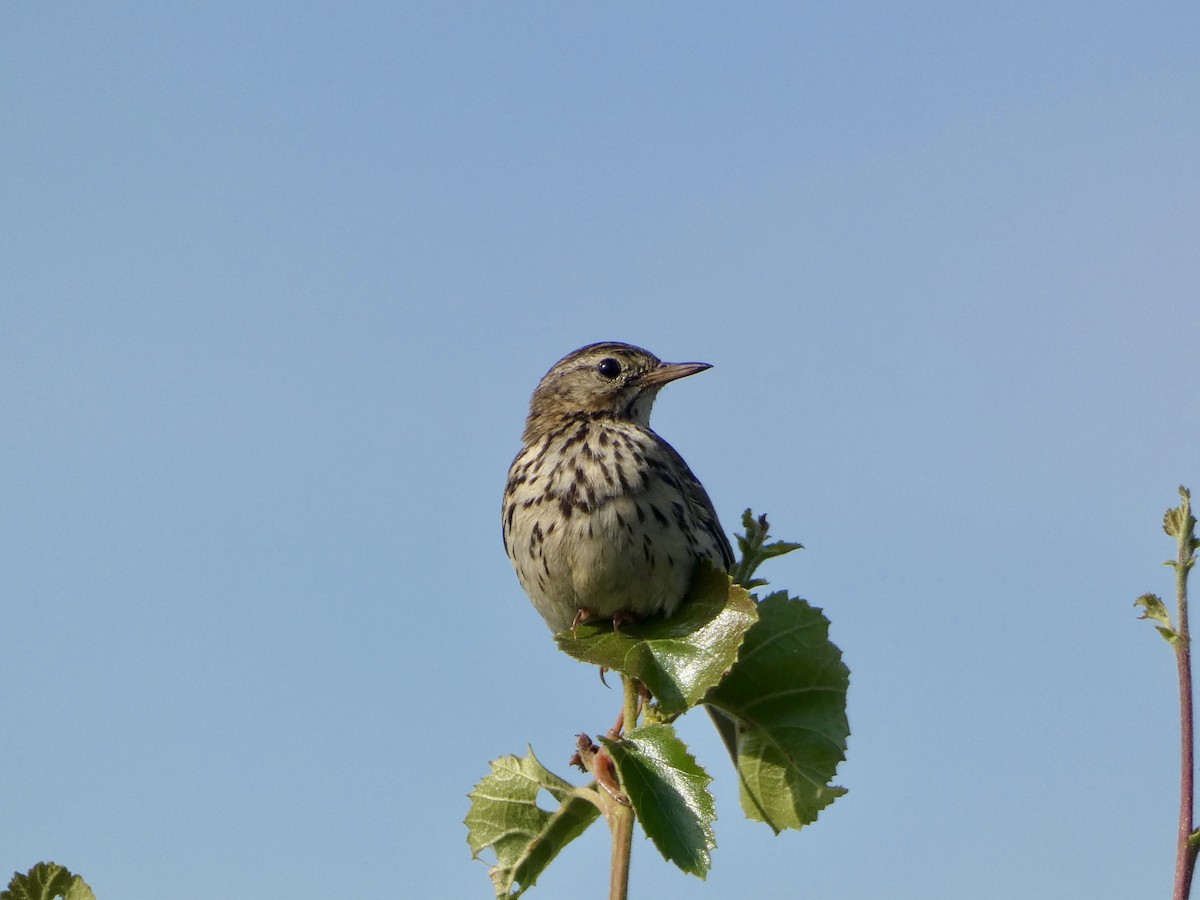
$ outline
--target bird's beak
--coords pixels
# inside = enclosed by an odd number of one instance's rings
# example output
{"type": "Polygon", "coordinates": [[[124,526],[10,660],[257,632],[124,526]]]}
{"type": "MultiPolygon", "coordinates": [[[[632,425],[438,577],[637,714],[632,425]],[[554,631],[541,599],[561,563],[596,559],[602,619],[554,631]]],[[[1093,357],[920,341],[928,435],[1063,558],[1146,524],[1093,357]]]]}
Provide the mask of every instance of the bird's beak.
{"type": "Polygon", "coordinates": [[[711,368],[711,364],[696,362],[688,362],[684,363],[663,363],[642,377],[642,384],[651,386],[661,386],[678,379],[698,373],[711,368]]]}

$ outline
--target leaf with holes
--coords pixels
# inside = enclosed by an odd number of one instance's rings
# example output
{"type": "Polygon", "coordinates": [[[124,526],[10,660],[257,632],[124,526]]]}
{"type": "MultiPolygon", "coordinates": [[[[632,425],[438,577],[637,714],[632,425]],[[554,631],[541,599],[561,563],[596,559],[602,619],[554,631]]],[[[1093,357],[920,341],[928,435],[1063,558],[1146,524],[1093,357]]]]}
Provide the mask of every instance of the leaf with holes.
{"type": "Polygon", "coordinates": [[[40,862],[24,875],[15,872],[7,889],[0,893],[0,900],[52,900],[57,897],[66,900],[95,900],[95,895],[80,875],[74,875],[63,866],[50,862],[40,862]]]}
{"type": "Polygon", "coordinates": [[[585,830],[599,815],[599,808],[587,799],[588,789],[577,788],[544,768],[530,749],[526,757],[505,756],[491,762],[492,774],[484,778],[469,795],[472,803],[464,822],[468,828],[468,842],[475,859],[486,848],[495,851],[497,863],[489,870],[497,898],[516,898],[532,885],[562,848],[585,830]],[[553,812],[545,811],[535,803],[539,792],[544,789],[561,805],[553,812]]]}

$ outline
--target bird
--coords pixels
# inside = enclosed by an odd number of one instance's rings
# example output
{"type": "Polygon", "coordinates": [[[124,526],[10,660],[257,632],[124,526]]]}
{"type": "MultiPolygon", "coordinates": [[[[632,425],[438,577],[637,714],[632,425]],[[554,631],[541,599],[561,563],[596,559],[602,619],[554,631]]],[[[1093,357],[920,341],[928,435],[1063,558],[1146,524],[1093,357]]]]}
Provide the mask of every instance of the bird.
{"type": "Polygon", "coordinates": [[[706,362],[666,363],[645,349],[621,342],[598,342],[579,348],[552,365],[533,393],[520,448],[509,470],[502,507],[504,546],[523,588],[551,631],[558,634],[591,620],[611,620],[615,629],[656,615],[670,616],[684,599],[699,562],[705,558],[724,571],[733,565],[732,549],[707,492],[677,451],[650,428],[650,412],[657,394],[666,384],[711,368],[706,362]]]}

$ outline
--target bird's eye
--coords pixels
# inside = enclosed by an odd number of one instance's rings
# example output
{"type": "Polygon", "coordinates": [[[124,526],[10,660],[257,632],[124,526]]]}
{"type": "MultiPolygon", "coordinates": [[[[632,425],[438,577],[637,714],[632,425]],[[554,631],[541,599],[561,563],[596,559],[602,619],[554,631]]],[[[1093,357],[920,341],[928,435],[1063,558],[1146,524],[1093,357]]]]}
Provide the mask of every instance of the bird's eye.
{"type": "Polygon", "coordinates": [[[597,367],[598,372],[604,377],[608,379],[615,379],[621,372],[621,365],[615,358],[605,358],[600,361],[597,367]]]}

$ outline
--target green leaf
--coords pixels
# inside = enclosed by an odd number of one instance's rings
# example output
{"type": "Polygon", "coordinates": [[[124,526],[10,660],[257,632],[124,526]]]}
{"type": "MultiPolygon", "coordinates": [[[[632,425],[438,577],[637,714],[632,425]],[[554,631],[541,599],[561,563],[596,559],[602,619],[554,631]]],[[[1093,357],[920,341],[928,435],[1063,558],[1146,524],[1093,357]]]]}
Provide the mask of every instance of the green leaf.
{"type": "Polygon", "coordinates": [[[1135,600],[1134,607],[1143,607],[1143,613],[1139,618],[1145,620],[1149,620],[1159,623],[1161,632],[1173,642],[1176,636],[1169,612],[1164,602],[1155,594],[1147,593],[1135,600]]]}
{"type": "Polygon", "coordinates": [[[748,632],[737,663],[726,678],[704,700],[736,722],[736,766],[741,782],[741,801],[748,818],[765,822],[777,833],[785,828],[799,828],[815,820],[819,811],[846,792],[830,783],[844,757],[849,728],[845,710],[849,673],[836,646],[828,638],[828,621],[820,611],[780,590],[759,603],[759,620],[748,632]]]}
{"type": "Polygon", "coordinates": [[[1177,632],[1172,629],[1161,626],[1155,626],[1157,631],[1173,646],[1179,643],[1179,636],[1177,632]]]}
{"type": "Polygon", "coordinates": [[[704,878],[711,865],[710,851],[716,845],[711,823],[716,819],[714,800],[707,789],[712,779],[699,765],[670,725],[653,725],[630,730],[621,740],[602,739],[615,765],[621,784],[643,829],[665,858],[686,872],[704,878]]]}
{"type": "Polygon", "coordinates": [[[746,533],[735,535],[741,557],[730,572],[734,582],[749,589],[767,584],[765,580],[752,578],[753,574],[762,563],[769,559],[803,548],[799,543],[779,541],[767,545],[766,541],[769,536],[769,525],[765,513],[756,519],[750,509],[746,509],[743,514],[742,523],[746,533]]]}
{"type": "Polygon", "coordinates": [[[599,807],[588,800],[589,790],[577,788],[544,768],[530,749],[526,757],[505,756],[491,762],[492,774],[484,778],[469,795],[473,803],[464,821],[468,828],[468,843],[475,858],[487,847],[496,853],[497,863],[489,871],[497,898],[518,897],[533,884],[561,849],[585,830],[599,815],[599,807]],[[561,804],[555,812],[548,812],[537,805],[536,798],[543,788],[561,804]]]}
{"type": "Polygon", "coordinates": [[[61,897],[67,900],[95,900],[95,895],[80,875],[74,875],[64,867],[51,862],[41,862],[36,865],[26,874],[14,873],[7,890],[0,892],[0,900],[50,900],[61,897]]]}
{"type": "Polygon", "coordinates": [[[1167,510],[1164,515],[1163,528],[1167,535],[1180,539],[1189,552],[1196,548],[1196,541],[1194,535],[1196,520],[1191,514],[1190,499],[1190,491],[1185,487],[1181,485],[1178,489],[1181,499],[1181,505],[1167,510]]]}
{"type": "Polygon", "coordinates": [[[583,625],[555,636],[559,647],[575,659],[612,669],[642,682],[652,692],[663,715],[675,716],[698,703],[733,665],[743,638],[757,617],[756,604],[745,589],[731,584],[729,577],[705,562],[698,569],[687,598],[671,618],[653,618],[614,632],[607,623],[583,625]]]}

